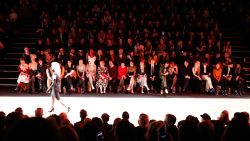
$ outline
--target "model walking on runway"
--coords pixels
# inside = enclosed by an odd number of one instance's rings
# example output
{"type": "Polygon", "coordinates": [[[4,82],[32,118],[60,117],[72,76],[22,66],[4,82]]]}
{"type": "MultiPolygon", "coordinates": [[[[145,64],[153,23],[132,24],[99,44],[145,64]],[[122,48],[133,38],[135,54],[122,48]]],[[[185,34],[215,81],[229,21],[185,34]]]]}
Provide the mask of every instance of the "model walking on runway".
{"type": "Polygon", "coordinates": [[[64,103],[60,101],[60,74],[61,73],[60,64],[56,62],[52,62],[51,64],[52,74],[52,83],[50,87],[49,86],[48,91],[50,91],[51,92],[52,102],[51,110],[48,112],[52,112],[54,111],[54,107],[55,99],[57,99],[61,104],[63,106],[68,110],[68,112],[70,111],[70,107],[67,107],[64,103]]]}

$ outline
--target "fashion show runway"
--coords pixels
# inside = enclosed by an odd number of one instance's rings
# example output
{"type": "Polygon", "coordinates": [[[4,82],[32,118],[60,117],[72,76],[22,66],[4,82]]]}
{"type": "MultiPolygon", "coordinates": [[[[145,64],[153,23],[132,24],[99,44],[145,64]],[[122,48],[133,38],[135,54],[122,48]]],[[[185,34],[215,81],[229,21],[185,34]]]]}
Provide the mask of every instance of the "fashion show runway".
{"type": "MultiPolygon", "coordinates": [[[[79,115],[80,109],[84,108],[88,113],[89,118],[95,117],[99,117],[105,112],[110,115],[110,123],[112,123],[114,119],[121,116],[123,111],[128,111],[130,114],[130,121],[136,125],[140,113],[145,113],[149,115],[150,119],[163,120],[166,113],[170,113],[176,115],[178,121],[182,120],[188,115],[192,115],[197,116],[200,120],[200,115],[204,113],[208,113],[212,119],[217,119],[217,118],[222,110],[228,110],[231,118],[235,112],[240,112],[245,111],[250,112],[250,97],[246,96],[242,97],[232,96],[213,96],[193,94],[181,96],[179,95],[169,95],[165,96],[153,94],[149,95],[129,94],[108,94],[104,95],[96,94],[88,94],[82,95],[74,94],[69,96],[61,96],[61,99],[66,105],[71,107],[71,110],[68,114],[69,120],[73,123],[80,120],[79,115]]],[[[0,95],[0,111],[3,111],[7,114],[13,111],[18,107],[22,107],[25,115],[26,114],[29,116],[34,116],[34,112],[37,107],[40,107],[44,109],[44,117],[46,117],[50,114],[53,114],[48,112],[51,107],[51,97],[47,94],[36,94],[32,95],[26,94],[12,94],[0,95]]],[[[55,109],[54,113],[59,114],[62,112],[67,112],[67,109],[60,105],[57,101],[55,104],[55,109]]]]}

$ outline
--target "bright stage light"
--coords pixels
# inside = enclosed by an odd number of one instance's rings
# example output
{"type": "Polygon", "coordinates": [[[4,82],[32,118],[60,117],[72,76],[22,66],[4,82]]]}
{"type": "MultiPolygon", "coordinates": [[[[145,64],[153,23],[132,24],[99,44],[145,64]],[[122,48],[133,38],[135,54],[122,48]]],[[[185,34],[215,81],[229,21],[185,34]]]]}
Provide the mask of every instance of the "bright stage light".
{"type": "MultiPolygon", "coordinates": [[[[88,117],[99,117],[105,112],[110,115],[110,123],[112,123],[114,119],[121,116],[123,111],[128,111],[130,115],[130,121],[136,125],[140,113],[145,113],[149,115],[150,119],[163,120],[166,113],[170,113],[176,115],[178,121],[184,119],[188,115],[192,115],[197,116],[200,120],[200,115],[205,112],[209,114],[213,120],[217,118],[222,110],[228,110],[231,118],[235,112],[239,112],[244,111],[250,112],[250,99],[246,98],[180,98],[174,98],[170,97],[164,98],[152,98],[124,97],[120,98],[108,97],[62,97],[61,99],[66,105],[71,107],[72,110],[67,114],[71,122],[74,123],[80,120],[79,115],[80,109],[85,109],[88,113],[88,117]]],[[[7,114],[10,112],[14,111],[14,109],[18,107],[22,107],[25,114],[29,116],[34,116],[34,112],[37,107],[42,107],[46,118],[50,113],[49,112],[51,104],[51,97],[41,97],[35,96],[33,97],[0,97],[0,110],[5,112],[7,114]]],[[[55,111],[54,113],[58,114],[62,112],[66,112],[68,110],[63,107],[56,101],[55,107],[55,111]]]]}

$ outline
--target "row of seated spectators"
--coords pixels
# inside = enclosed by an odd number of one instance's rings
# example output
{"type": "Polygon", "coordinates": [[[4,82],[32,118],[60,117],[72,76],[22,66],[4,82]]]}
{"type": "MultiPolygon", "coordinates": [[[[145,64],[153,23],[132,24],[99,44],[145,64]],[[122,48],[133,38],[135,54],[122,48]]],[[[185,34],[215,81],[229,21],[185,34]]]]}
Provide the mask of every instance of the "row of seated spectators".
{"type": "MultiPolygon", "coordinates": [[[[207,52],[198,52],[200,47],[194,48],[196,53],[184,48],[182,42],[166,44],[164,39],[159,39],[166,48],[173,48],[173,50],[167,50],[159,51],[159,49],[155,50],[149,41],[145,44],[132,44],[134,49],[126,52],[123,48],[119,48],[118,51],[111,49],[105,52],[99,48],[96,53],[94,49],[91,49],[85,53],[84,50],[72,48],[67,52],[62,47],[58,50],[52,53],[49,49],[42,51],[38,51],[37,55],[30,53],[28,46],[24,48],[23,58],[21,58],[19,68],[20,74],[18,78],[18,86],[16,90],[29,90],[29,92],[44,92],[51,82],[50,62],[55,61],[61,63],[61,93],[74,92],[83,93],[87,91],[90,92],[97,88],[97,92],[106,93],[106,88],[111,92],[129,92],[134,93],[134,87],[138,88],[141,93],[144,93],[144,89],[152,93],[168,93],[170,90],[172,93],[179,92],[185,92],[190,91],[198,92],[205,87],[204,91],[212,94],[216,93],[229,94],[233,88],[235,94],[243,94],[244,80],[243,78],[244,70],[240,62],[233,63],[230,57],[231,49],[229,41],[223,47],[222,52],[216,52],[212,51],[211,54],[207,52]],[[144,49],[149,46],[150,50],[144,49]]],[[[203,46],[205,50],[209,48],[209,44],[203,46]]],[[[214,45],[210,48],[216,48],[214,45]]],[[[132,39],[128,39],[129,43],[132,39]]]]}
{"type": "Polygon", "coordinates": [[[149,115],[142,113],[139,115],[138,122],[138,126],[134,126],[130,121],[128,112],[123,112],[122,117],[117,117],[113,122],[113,124],[109,124],[109,116],[106,112],[100,117],[89,118],[86,110],[82,109],[80,112],[81,121],[72,124],[68,118],[66,113],[62,113],[59,115],[53,114],[47,117],[44,117],[42,108],[36,108],[34,117],[29,117],[22,112],[22,108],[18,107],[15,111],[10,113],[6,116],[4,112],[0,111],[0,139],[4,141],[12,141],[23,140],[30,141],[34,140],[41,141],[230,141],[235,140],[246,141],[250,141],[250,135],[249,114],[246,112],[236,112],[231,120],[229,118],[229,114],[227,110],[222,111],[218,119],[213,119],[206,113],[200,115],[201,120],[197,117],[190,115],[176,123],[177,119],[173,114],[166,114],[165,119],[161,121],[150,119],[149,115]]]}

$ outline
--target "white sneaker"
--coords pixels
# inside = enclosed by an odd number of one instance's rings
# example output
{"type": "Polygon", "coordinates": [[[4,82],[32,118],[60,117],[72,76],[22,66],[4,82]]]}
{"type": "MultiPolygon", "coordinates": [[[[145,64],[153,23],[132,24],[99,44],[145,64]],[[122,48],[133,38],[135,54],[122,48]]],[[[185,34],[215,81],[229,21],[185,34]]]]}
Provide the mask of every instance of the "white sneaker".
{"type": "Polygon", "coordinates": [[[163,90],[161,90],[160,94],[163,95],[163,90]]]}
{"type": "Polygon", "coordinates": [[[165,89],[165,93],[168,94],[168,89],[165,89]]]}

